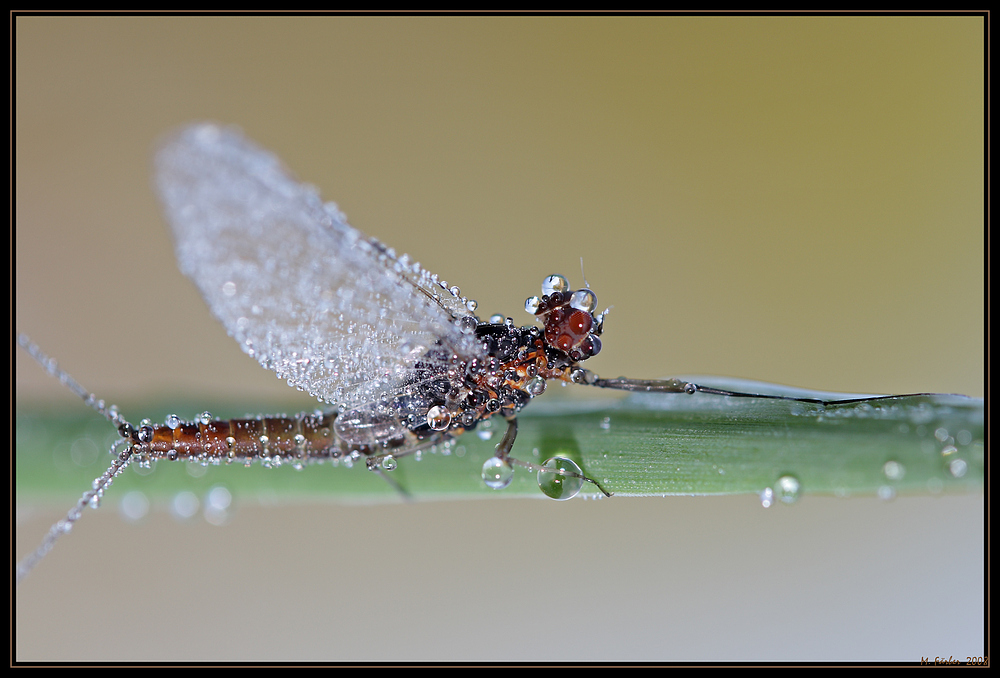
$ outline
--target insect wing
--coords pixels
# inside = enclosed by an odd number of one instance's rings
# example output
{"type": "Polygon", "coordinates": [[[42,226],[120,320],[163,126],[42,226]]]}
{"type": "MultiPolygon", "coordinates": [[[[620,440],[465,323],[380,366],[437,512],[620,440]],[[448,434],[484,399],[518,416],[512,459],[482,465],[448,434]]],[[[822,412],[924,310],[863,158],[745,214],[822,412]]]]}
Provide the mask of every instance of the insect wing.
{"type": "Polygon", "coordinates": [[[175,239],[176,252],[181,270],[196,283],[213,312],[246,353],[292,385],[330,403],[351,407],[401,392],[412,376],[417,361],[444,361],[446,355],[475,356],[482,352],[473,337],[468,302],[445,288],[433,276],[350,226],[334,203],[323,204],[316,190],[293,179],[275,156],[253,145],[235,130],[203,123],[183,130],[165,143],[157,156],[157,183],[175,239]],[[428,348],[444,348],[427,357],[428,348]]]}

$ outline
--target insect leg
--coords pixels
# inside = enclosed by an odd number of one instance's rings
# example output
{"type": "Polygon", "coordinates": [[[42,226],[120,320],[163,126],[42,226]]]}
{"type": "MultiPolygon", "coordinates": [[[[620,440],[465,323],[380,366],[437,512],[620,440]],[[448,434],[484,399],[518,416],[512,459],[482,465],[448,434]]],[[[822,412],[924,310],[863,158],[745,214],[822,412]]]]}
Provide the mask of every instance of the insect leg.
{"type": "Polygon", "coordinates": [[[604,388],[636,392],[685,393],[692,393],[702,390],[695,384],[674,378],[659,380],[644,380],[623,378],[603,379],[586,370],[582,370],[586,375],[576,378],[576,382],[604,388]]]}
{"type": "Polygon", "coordinates": [[[516,417],[510,417],[508,421],[507,429],[496,449],[497,451],[495,458],[508,465],[512,463],[527,469],[538,472],[554,473],[563,476],[579,478],[596,486],[605,496],[609,497],[613,495],[603,488],[599,482],[585,475],[560,469],[546,467],[533,463],[520,460],[510,456],[511,451],[517,434],[517,422],[516,417]]]}
{"type": "Polygon", "coordinates": [[[506,461],[511,459],[509,456],[516,438],[518,426],[516,417],[511,417],[507,419],[508,425],[503,437],[496,447],[496,457],[506,461]]]}
{"type": "Polygon", "coordinates": [[[367,469],[376,473],[394,488],[402,497],[406,501],[413,501],[413,496],[394,478],[390,477],[387,472],[395,469],[397,459],[419,452],[441,442],[446,437],[436,436],[416,444],[389,452],[368,456],[365,461],[367,469]]]}
{"type": "Polygon", "coordinates": [[[820,404],[827,402],[819,399],[787,396],[755,394],[725,390],[702,386],[695,383],[673,378],[658,380],[646,380],[622,378],[605,379],[595,378],[591,381],[583,381],[597,387],[635,392],[680,393],[694,394],[699,393],[739,397],[748,397],[787,400],[820,404]]]}
{"type": "Polygon", "coordinates": [[[389,475],[382,467],[379,462],[368,464],[368,469],[374,472],[380,477],[384,479],[388,484],[400,494],[402,499],[407,502],[410,502],[414,500],[413,496],[394,478],[389,475]]]}
{"type": "Polygon", "coordinates": [[[842,405],[883,400],[894,398],[935,395],[928,393],[897,395],[880,395],[840,399],[834,398],[828,399],[742,392],[727,390],[704,386],[678,379],[646,380],[622,378],[602,379],[588,372],[586,377],[579,382],[603,388],[635,392],[678,393],[692,394],[697,393],[736,397],[781,400],[827,405],[842,405]]]}

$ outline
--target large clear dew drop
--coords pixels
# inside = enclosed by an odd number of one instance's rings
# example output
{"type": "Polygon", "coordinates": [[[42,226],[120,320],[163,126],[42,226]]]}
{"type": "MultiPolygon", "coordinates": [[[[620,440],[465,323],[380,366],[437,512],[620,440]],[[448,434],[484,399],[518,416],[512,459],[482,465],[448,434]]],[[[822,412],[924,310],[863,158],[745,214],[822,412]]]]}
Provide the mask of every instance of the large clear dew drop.
{"type": "Polygon", "coordinates": [[[506,460],[494,456],[487,460],[482,467],[482,477],[485,484],[492,489],[503,489],[509,486],[512,481],[514,472],[512,465],[506,460]]]}
{"type": "Polygon", "coordinates": [[[554,457],[547,460],[539,471],[537,479],[539,487],[543,493],[553,499],[561,501],[573,498],[580,492],[584,481],[582,472],[579,466],[570,459],[562,457],[554,457]]]}

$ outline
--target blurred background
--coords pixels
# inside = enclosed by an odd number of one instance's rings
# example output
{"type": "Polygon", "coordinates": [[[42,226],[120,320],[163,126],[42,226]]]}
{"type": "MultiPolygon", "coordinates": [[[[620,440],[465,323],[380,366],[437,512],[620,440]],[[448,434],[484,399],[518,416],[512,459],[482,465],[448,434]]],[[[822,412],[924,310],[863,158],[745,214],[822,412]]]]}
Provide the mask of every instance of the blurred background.
{"type": "MultiPolygon", "coordinates": [[[[580,258],[602,308],[610,305],[602,354],[587,365],[603,376],[724,375],[825,390],[880,393],[953,392],[982,397],[984,388],[984,22],[977,17],[38,17],[14,19],[15,322],[87,387],[139,418],[129,403],[174,398],[193,414],[227,398],[258,399],[262,411],[313,405],[241,353],[179,271],[150,179],[157,139],[192,120],[235,124],[341,207],[355,227],[408,254],[479,302],[480,315],[502,312],[526,324],[523,302],[551,272],[581,283],[580,258]]],[[[178,524],[165,514],[128,526],[111,509],[89,514],[16,592],[16,660],[905,660],[983,654],[982,495],[895,500],[814,498],[764,511],[754,497],[640,499],[561,503],[520,500],[367,507],[320,505],[243,509],[228,527],[178,524]]],[[[20,352],[14,352],[17,402],[73,403],[74,398],[20,352]]],[[[16,557],[26,554],[77,496],[64,504],[18,511],[16,557]]]]}

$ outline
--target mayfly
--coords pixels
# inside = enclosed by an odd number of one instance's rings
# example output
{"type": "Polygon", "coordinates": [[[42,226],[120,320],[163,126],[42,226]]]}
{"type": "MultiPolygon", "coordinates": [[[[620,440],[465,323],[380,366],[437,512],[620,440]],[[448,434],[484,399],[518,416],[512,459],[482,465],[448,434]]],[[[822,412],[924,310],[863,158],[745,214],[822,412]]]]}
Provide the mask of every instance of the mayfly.
{"type": "Polygon", "coordinates": [[[541,324],[518,327],[511,318],[478,319],[476,303],[405,256],[350,227],[335,203],[323,203],[316,190],[293,179],[277,159],[230,128],[201,123],[182,130],[166,142],[156,157],[157,185],[173,232],[180,269],[195,282],[213,312],[246,353],[295,388],[308,392],[329,406],[326,410],[296,415],[219,420],[206,413],[193,422],[172,415],[161,425],[144,420],[137,426],[74,381],[23,334],[18,340],[23,349],[118,428],[112,464],[16,570],[19,581],[77,521],[86,505],[96,506],[112,482],[130,463],[164,459],[221,463],[302,464],[328,460],[364,461],[367,468],[388,478],[398,459],[447,442],[495,416],[506,419],[506,431],[481,473],[490,488],[501,489],[511,484],[515,464],[555,479],[544,492],[559,499],[574,496],[587,481],[608,497],[612,493],[570,460],[557,457],[539,465],[512,457],[519,412],[553,380],[620,390],[772,398],[818,403],[847,402],[742,393],[706,387],[683,380],[602,379],[580,364],[600,352],[606,312],[597,313],[597,296],[588,286],[574,291],[560,274],[544,278],[540,295],[527,298],[524,308],[541,324]]]}

